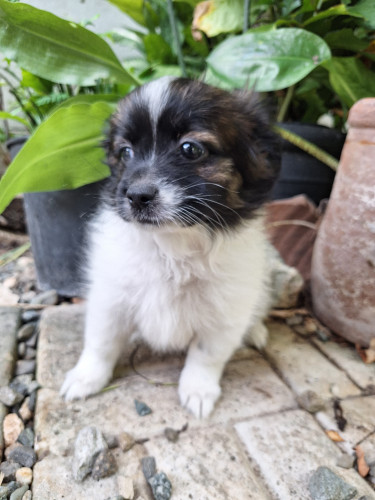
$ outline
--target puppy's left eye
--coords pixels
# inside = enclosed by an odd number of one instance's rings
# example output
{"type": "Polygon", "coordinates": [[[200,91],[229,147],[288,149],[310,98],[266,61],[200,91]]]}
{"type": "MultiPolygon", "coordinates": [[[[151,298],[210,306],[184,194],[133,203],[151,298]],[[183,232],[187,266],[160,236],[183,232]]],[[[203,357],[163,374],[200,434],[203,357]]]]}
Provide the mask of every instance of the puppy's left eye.
{"type": "Polygon", "coordinates": [[[186,141],[180,146],[180,150],[183,156],[188,159],[191,160],[196,160],[200,158],[205,155],[206,151],[205,150],[202,146],[192,142],[186,141]]]}
{"type": "Polygon", "coordinates": [[[131,147],[127,146],[126,146],[122,148],[121,153],[121,158],[125,160],[130,159],[134,157],[134,151],[131,147]]]}

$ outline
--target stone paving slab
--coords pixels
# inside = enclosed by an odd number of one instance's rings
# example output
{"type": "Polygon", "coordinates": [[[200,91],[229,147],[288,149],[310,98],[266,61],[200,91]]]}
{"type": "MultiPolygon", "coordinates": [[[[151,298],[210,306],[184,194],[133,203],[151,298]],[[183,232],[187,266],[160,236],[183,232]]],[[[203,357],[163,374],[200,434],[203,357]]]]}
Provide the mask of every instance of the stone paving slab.
{"type": "MultiPolygon", "coordinates": [[[[21,316],[20,308],[14,307],[0,306],[0,386],[7,385],[11,380],[16,359],[17,339],[17,332],[20,324],[21,316]]],[[[0,456],[2,456],[4,444],[3,439],[3,421],[7,411],[6,407],[0,402],[0,456]]]]}
{"type": "Polygon", "coordinates": [[[256,464],[265,482],[271,490],[273,499],[287,500],[289,499],[312,500],[307,486],[312,473],[320,466],[327,466],[349,483],[357,488],[358,492],[356,499],[368,494],[370,499],[375,498],[374,492],[371,488],[359,475],[354,469],[346,470],[336,466],[336,462],[341,453],[339,449],[325,434],[310,414],[300,409],[254,419],[236,424],[235,428],[247,451],[251,463],[256,464]]]}
{"type": "Polygon", "coordinates": [[[181,433],[178,443],[171,443],[162,437],[144,444],[148,453],[156,458],[157,469],[166,473],[174,486],[172,499],[184,500],[189,498],[203,500],[226,500],[230,499],[243,500],[270,500],[271,496],[250,466],[234,432],[232,429],[214,425],[210,427],[209,432],[204,428],[197,429],[193,432],[181,433]]]}
{"type": "Polygon", "coordinates": [[[333,341],[323,342],[317,339],[313,338],[312,341],[317,348],[321,350],[324,354],[348,374],[351,379],[360,387],[365,390],[375,390],[375,363],[369,364],[365,364],[361,359],[353,345],[341,345],[333,341]]]}
{"type": "MultiPolygon", "coordinates": [[[[72,445],[72,441],[81,427],[94,424],[106,433],[127,431],[139,439],[160,434],[166,426],[180,428],[188,422],[190,427],[200,426],[200,421],[191,416],[179,404],[176,386],[154,385],[138,375],[130,375],[114,382],[120,385],[114,389],[89,398],[85,401],[64,402],[58,395],[56,391],[46,388],[41,389],[38,394],[38,405],[35,426],[40,442],[38,446],[44,447],[46,442],[51,452],[59,454],[72,445]],[[135,412],[134,399],[145,401],[153,410],[152,414],[143,419],[135,412]],[[56,426],[60,431],[56,434],[56,426]]],[[[225,371],[223,379],[223,395],[210,419],[212,423],[225,423],[231,420],[239,420],[250,417],[296,407],[293,395],[261,357],[254,352],[254,359],[236,361],[229,364],[225,371]]],[[[180,364],[172,361],[165,365],[156,364],[146,367],[140,366],[143,375],[153,380],[177,383],[181,368],[180,364]]]]}
{"type": "MultiPolygon", "coordinates": [[[[166,472],[173,484],[173,500],[252,500],[298,500],[309,499],[308,482],[311,472],[321,465],[327,465],[356,487],[361,494],[375,500],[374,492],[355,470],[339,469],[335,464],[342,451],[324,433],[325,425],[303,410],[297,409],[296,396],[309,388],[328,400],[339,395],[345,413],[351,421],[345,450],[352,453],[351,442],[363,436],[371,443],[371,417],[375,397],[362,395],[360,388],[347,377],[344,366],[341,370],[307,339],[297,336],[283,323],[273,321],[269,323],[270,339],[265,358],[255,350],[248,348],[240,349],[227,366],[223,378],[223,395],[210,419],[201,421],[190,416],[179,404],[176,386],[185,356],[157,356],[142,346],[134,357],[134,367],[126,366],[131,352],[126,353],[125,364],[116,370],[114,388],[86,400],[66,403],[57,395],[66,371],[76,364],[82,345],[84,306],[55,306],[42,314],[38,352],[38,381],[43,386],[39,392],[35,419],[36,449],[39,455],[44,457],[34,468],[33,493],[36,500],[59,500],[64,498],[105,500],[121,493],[121,478],[132,478],[136,491],[135,500],[152,500],[140,467],[141,457],[155,455],[158,470],[166,472]],[[86,425],[94,425],[107,435],[117,435],[125,430],[137,439],[149,439],[143,445],[138,444],[129,452],[114,451],[118,465],[118,474],[98,482],[88,479],[79,485],[72,480],[71,465],[74,442],[78,431],[86,425]],[[165,426],[180,430],[186,423],[189,428],[181,434],[178,443],[171,443],[164,436],[165,426]],[[134,398],[145,401],[154,411],[150,416],[139,417],[134,408],[134,398]],[[364,427],[360,428],[361,413],[365,414],[364,427]]],[[[327,411],[321,413],[329,426],[334,422],[331,402],[327,402],[327,411]]]]}
{"type": "Polygon", "coordinates": [[[280,322],[277,328],[272,328],[270,332],[270,338],[265,350],[267,356],[271,362],[276,368],[292,390],[299,395],[308,390],[312,390],[325,400],[335,397],[344,398],[361,394],[360,390],[348,377],[345,372],[339,369],[334,365],[317,349],[307,340],[294,333],[287,325],[280,322]]]}

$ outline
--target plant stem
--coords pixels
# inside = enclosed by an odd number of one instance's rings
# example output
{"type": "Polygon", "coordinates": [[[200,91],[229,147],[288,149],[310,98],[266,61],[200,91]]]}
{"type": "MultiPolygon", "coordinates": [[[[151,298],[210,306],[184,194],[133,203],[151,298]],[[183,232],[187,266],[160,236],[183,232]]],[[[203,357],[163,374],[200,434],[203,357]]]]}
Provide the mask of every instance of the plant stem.
{"type": "Polygon", "coordinates": [[[328,166],[335,171],[337,171],[339,161],[328,153],[323,150],[314,144],[310,142],[296,134],[274,124],[273,130],[284,139],[288,141],[301,149],[317,159],[328,166]]]}
{"type": "Polygon", "coordinates": [[[31,124],[34,126],[38,125],[37,124],[34,118],[25,108],[20,97],[19,96],[16,89],[13,85],[11,81],[2,73],[1,76],[6,83],[8,85],[10,89],[10,93],[14,96],[21,108],[23,112],[27,115],[29,119],[31,124]]]}
{"type": "Polygon", "coordinates": [[[295,87],[295,85],[293,85],[289,87],[281,105],[277,118],[277,122],[281,122],[284,121],[294,93],[295,87]]]}
{"type": "Polygon", "coordinates": [[[173,0],[167,0],[168,11],[169,19],[173,35],[176,42],[176,49],[178,62],[181,70],[182,75],[185,77],[187,76],[186,69],[183,57],[182,51],[181,44],[178,31],[177,23],[173,7],[173,0]]]}
{"type": "Polygon", "coordinates": [[[251,0],[244,0],[244,14],[243,33],[245,33],[249,28],[249,22],[250,8],[251,0]]]}

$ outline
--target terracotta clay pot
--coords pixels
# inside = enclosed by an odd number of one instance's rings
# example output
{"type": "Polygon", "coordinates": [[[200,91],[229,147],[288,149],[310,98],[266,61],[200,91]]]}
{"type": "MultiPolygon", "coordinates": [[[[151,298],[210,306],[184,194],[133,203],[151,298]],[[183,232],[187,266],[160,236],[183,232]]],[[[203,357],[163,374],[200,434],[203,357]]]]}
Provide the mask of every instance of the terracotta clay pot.
{"type": "Polygon", "coordinates": [[[349,131],[342,153],[340,163],[325,216],[319,229],[314,248],[312,263],[312,295],[314,311],[319,319],[336,333],[353,342],[366,346],[375,335],[375,98],[367,98],[359,101],[352,108],[349,115],[349,131]]]}

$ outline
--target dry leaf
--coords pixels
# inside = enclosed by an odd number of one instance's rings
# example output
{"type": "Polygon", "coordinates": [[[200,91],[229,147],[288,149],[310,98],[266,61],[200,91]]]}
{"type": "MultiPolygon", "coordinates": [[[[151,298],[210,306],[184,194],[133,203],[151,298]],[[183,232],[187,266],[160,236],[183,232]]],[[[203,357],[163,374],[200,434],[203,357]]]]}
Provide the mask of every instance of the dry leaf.
{"type": "Polygon", "coordinates": [[[335,442],[343,442],[344,440],[337,431],[333,430],[325,430],[325,432],[330,439],[335,442]]]}
{"type": "Polygon", "coordinates": [[[357,456],[357,466],[359,474],[363,477],[366,477],[368,474],[370,469],[367,463],[366,462],[362,448],[359,445],[355,447],[355,451],[357,456]]]}
{"type": "Polygon", "coordinates": [[[363,348],[358,344],[355,345],[357,351],[364,363],[369,364],[375,362],[375,337],[371,339],[368,349],[363,348]]]}

